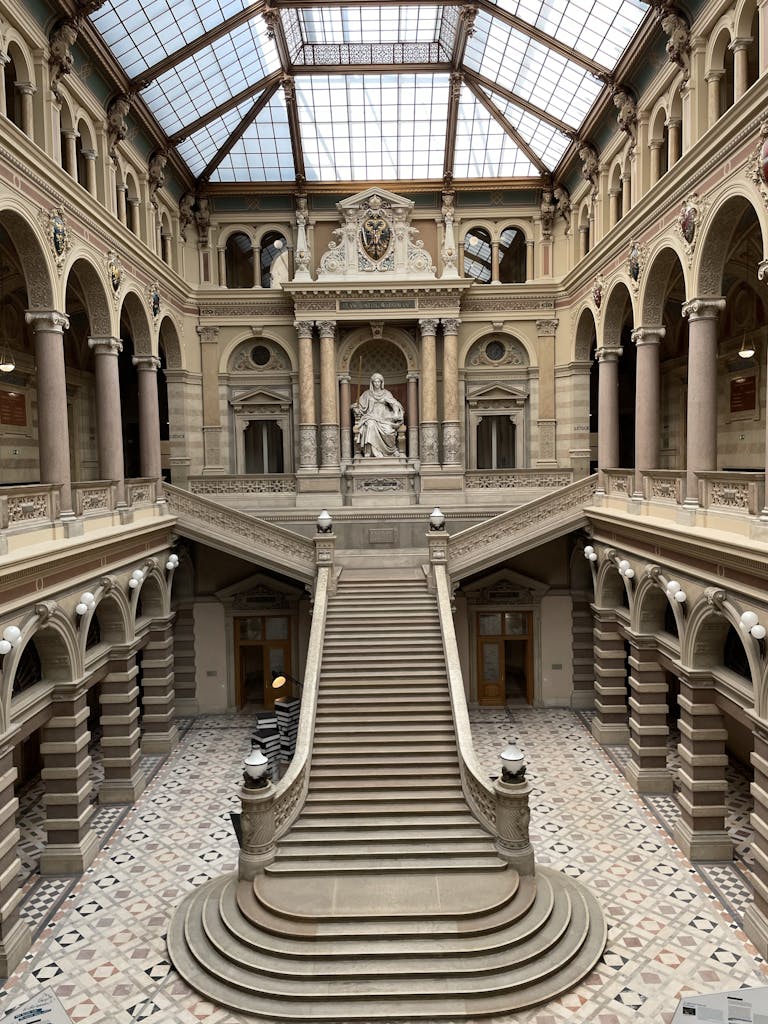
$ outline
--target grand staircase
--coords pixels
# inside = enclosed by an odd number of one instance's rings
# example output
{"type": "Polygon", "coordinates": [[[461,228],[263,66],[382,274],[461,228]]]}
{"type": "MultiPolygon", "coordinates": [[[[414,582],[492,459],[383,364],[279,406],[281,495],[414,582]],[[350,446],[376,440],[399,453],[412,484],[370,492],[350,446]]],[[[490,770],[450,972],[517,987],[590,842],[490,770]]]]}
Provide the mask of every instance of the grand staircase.
{"type": "Polygon", "coordinates": [[[176,970],[200,993],[233,1011],[290,1022],[323,1021],[464,1020],[513,1012],[549,1000],[572,987],[592,969],[605,947],[605,924],[592,895],[564,875],[538,867],[535,876],[521,876],[497,855],[494,840],[471,815],[463,794],[437,607],[420,570],[378,570],[377,574],[346,569],[329,604],[308,793],[300,815],[279,844],[276,858],[253,883],[228,876],[194,890],[177,909],[168,932],[169,951],[176,970]]]}

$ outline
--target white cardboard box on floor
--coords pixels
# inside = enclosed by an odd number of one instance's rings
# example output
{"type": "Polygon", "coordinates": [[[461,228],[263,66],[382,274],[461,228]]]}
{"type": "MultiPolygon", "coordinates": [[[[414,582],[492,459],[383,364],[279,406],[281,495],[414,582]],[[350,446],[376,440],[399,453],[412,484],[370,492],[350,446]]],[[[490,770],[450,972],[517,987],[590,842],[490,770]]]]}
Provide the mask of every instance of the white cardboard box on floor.
{"type": "Polygon", "coordinates": [[[16,1024],[72,1024],[71,1018],[65,1011],[57,997],[52,991],[48,990],[39,993],[22,1005],[7,1011],[5,1018],[5,1022],[16,1024]]]}
{"type": "Polygon", "coordinates": [[[768,986],[733,990],[725,992],[686,997],[681,1000],[673,1018],[672,1024],[693,1024],[697,1022],[709,1024],[768,1024],[768,986]]]}

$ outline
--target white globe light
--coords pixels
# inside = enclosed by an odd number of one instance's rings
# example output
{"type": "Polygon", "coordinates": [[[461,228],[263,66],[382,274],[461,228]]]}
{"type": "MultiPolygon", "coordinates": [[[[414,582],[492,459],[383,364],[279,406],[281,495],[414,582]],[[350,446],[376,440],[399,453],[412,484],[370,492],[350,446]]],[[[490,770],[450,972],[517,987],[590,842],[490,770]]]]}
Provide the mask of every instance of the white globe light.
{"type": "Polygon", "coordinates": [[[84,592],[81,596],[81,602],[89,606],[95,603],[95,598],[93,593],[89,592],[84,592]]]}
{"type": "Polygon", "coordinates": [[[667,583],[666,590],[669,595],[674,595],[682,589],[680,583],[674,580],[672,580],[667,583]]]}
{"type": "Polygon", "coordinates": [[[88,610],[88,606],[81,602],[76,605],[76,613],[81,616],[86,614],[88,610]]]}
{"type": "Polygon", "coordinates": [[[683,603],[687,600],[687,596],[683,590],[677,590],[674,595],[674,599],[679,603],[683,603]]]}
{"type": "Polygon", "coordinates": [[[758,615],[752,611],[746,611],[741,615],[740,622],[747,630],[749,630],[758,623],[758,615]]]}
{"type": "Polygon", "coordinates": [[[171,570],[175,568],[175,566],[173,562],[169,560],[166,564],[165,566],[167,570],[171,570]]]}
{"type": "Polygon", "coordinates": [[[757,624],[751,628],[750,632],[753,637],[758,640],[763,639],[766,635],[766,629],[762,624],[757,624]]]}
{"type": "Polygon", "coordinates": [[[593,552],[589,554],[589,560],[593,562],[597,561],[598,555],[594,552],[593,552]]]}
{"type": "Polygon", "coordinates": [[[588,545],[584,547],[584,553],[587,557],[592,554],[594,550],[593,546],[589,545],[588,545]]]}
{"type": "Polygon", "coordinates": [[[11,651],[12,646],[7,640],[3,639],[4,640],[0,640],[0,655],[5,655],[11,651]]]}
{"type": "Polygon", "coordinates": [[[16,626],[10,626],[5,629],[3,635],[4,639],[9,642],[12,646],[16,646],[19,642],[21,638],[21,630],[16,626]]]}
{"type": "Polygon", "coordinates": [[[137,569],[132,572],[132,578],[138,581],[142,580],[144,575],[143,571],[141,569],[137,569]]]}
{"type": "Polygon", "coordinates": [[[624,574],[627,579],[632,579],[635,575],[635,571],[630,568],[626,570],[624,574]]]}
{"type": "Polygon", "coordinates": [[[138,585],[138,580],[132,578],[128,580],[128,585],[131,589],[135,589],[138,585]]]}
{"type": "Polygon", "coordinates": [[[630,564],[628,560],[622,559],[619,563],[619,569],[625,571],[630,568],[630,564]]]}

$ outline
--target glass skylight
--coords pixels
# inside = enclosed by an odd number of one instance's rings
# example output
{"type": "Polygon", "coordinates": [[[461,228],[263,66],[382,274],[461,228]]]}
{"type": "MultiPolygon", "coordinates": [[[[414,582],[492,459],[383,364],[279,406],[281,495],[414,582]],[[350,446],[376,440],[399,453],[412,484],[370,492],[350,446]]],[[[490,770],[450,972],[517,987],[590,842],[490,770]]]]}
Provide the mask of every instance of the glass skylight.
{"type": "Polygon", "coordinates": [[[581,124],[602,88],[602,83],[580,66],[511,27],[481,11],[476,18],[474,35],[468,41],[465,58],[465,65],[490,79],[503,81],[506,87],[518,95],[575,127],[581,124]]]}
{"type": "Polygon", "coordinates": [[[455,149],[454,175],[458,178],[538,176],[539,171],[498,123],[464,85],[459,100],[455,149]]]}
{"type": "Polygon", "coordinates": [[[233,131],[237,128],[242,119],[258,100],[261,92],[210,123],[177,144],[178,152],[185,161],[194,175],[199,175],[233,131]]]}
{"type": "Polygon", "coordinates": [[[129,76],[134,77],[159,61],[218,25],[226,19],[240,13],[251,0],[146,0],[142,3],[132,0],[108,0],[89,17],[129,76]]]}
{"type": "Polygon", "coordinates": [[[513,127],[517,130],[524,140],[550,170],[554,170],[571,141],[556,128],[517,106],[491,90],[483,90],[513,127]]]}
{"type": "Polygon", "coordinates": [[[169,134],[177,133],[187,124],[214,109],[269,73],[278,69],[280,65],[274,41],[269,39],[264,19],[253,19],[189,57],[151,83],[141,94],[163,129],[169,134]]]}
{"type": "Polygon", "coordinates": [[[221,162],[210,178],[211,182],[242,181],[264,182],[269,181],[293,181],[296,175],[293,159],[288,118],[283,90],[279,90],[221,162]]]}
{"type": "Polygon", "coordinates": [[[608,3],[603,0],[496,0],[499,7],[515,15],[609,69],[613,68],[648,10],[648,5],[640,0],[620,0],[616,3],[608,3]]]}
{"type": "Polygon", "coordinates": [[[297,78],[296,91],[307,180],[388,180],[438,177],[442,176],[448,103],[448,76],[444,74],[358,75],[315,75],[297,78]]]}
{"type": "Polygon", "coordinates": [[[385,43],[432,42],[437,41],[442,13],[440,7],[422,5],[382,7],[372,5],[364,7],[317,7],[300,9],[299,13],[302,24],[302,34],[306,43],[385,43]]]}

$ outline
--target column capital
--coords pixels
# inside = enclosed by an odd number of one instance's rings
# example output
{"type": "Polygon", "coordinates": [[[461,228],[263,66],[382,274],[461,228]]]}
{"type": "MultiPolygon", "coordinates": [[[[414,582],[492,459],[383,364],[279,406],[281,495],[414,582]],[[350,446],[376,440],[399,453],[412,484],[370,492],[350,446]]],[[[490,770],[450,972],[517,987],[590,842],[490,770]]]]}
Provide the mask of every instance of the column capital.
{"type": "Polygon", "coordinates": [[[111,337],[88,337],[88,347],[93,350],[95,354],[102,355],[112,355],[116,357],[123,349],[123,344],[119,338],[111,337]]]}
{"type": "Polygon", "coordinates": [[[313,333],[314,323],[313,321],[295,321],[294,326],[298,334],[299,338],[311,338],[313,333]]]}
{"type": "Polygon", "coordinates": [[[728,48],[734,52],[738,50],[743,50],[749,47],[749,46],[753,41],[753,37],[737,37],[732,39],[728,48]]]}
{"type": "Polygon", "coordinates": [[[406,374],[406,383],[414,383],[418,382],[419,378],[419,374],[415,372],[410,372],[406,374]]]}
{"type": "Polygon", "coordinates": [[[26,310],[25,315],[26,323],[30,325],[34,332],[41,331],[49,331],[63,333],[64,330],[69,328],[69,319],[66,314],[60,312],[55,310],[26,310]]]}
{"type": "Polygon", "coordinates": [[[453,318],[441,318],[442,325],[444,334],[457,334],[461,323],[460,318],[455,317],[453,318]]]}
{"type": "Polygon", "coordinates": [[[157,372],[161,365],[161,361],[157,356],[151,355],[134,355],[132,358],[132,364],[140,371],[146,371],[157,372]]]}
{"type": "Polygon", "coordinates": [[[7,52],[0,51],[0,67],[4,67],[11,60],[7,52]]]}
{"type": "Polygon", "coordinates": [[[418,320],[422,336],[427,335],[436,335],[438,324],[439,322],[437,318],[427,318],[418,320]]]}
{"type": "Polygon", "coordinates": [[[552,319],[546,319],[536,320],[536,326],[538,337],[547,336],[554,336],[560,321],[555,318],[552,319]]]}
{"type": "Polygon", "coordinates": [[[351,377],[349,373],[344,373],[339,376],[339,382],[342,384],[351,384],[351,377]]]}
{"type": "Polygon", "coordinates": [[[97,150],[93,149],[81,149],[81,154],[85,160],[91,161],[95,161],[98,156],[97,150]]]}
{"type": "Polygon", "coordinates": [[[667,330],[662,326],[654,326],[650,327],[640,326],[631,331],[631,342],[637,347],[644,345],[659,345],[665,336],[667,330]]]}
{"type": "Polygon", "coordinates": [[[209,343],[217,343],[217,339],[219,331],[219,327],[209,326],[202,326],[198,325],[196,328],[201,344],[209,343]]]}
{"type": "Polygon", "coordinates": [[[533,239],[526,239],[526,246],[530,248],[533,248],[535,243],[533,239]]]}
{"type": "Polygon", "coordinates": [[[27,81],[27,82],[16,81],[14,84],[20,93],[27,95],[33,95],[36,93],[37,89],[36,85],[32,82],[27,81]]]}
{"type": "Polygon", "coordinates": [[[599,362],[617,362],[623,351],[621,346],[616,347],[612,346],[604,346],[596,349],[596,357],[599,362]]]}
{"type": "Polygon", "coordinates": [[[321,339],[334,339],[336,332],[336,321],[322,320],[324,321],[317,321],[317,325],[321,339]]]}
{"type": "Polygon", "coordinates": [[[703,297],[695,297],[682,304],[682,316],[688,318],[690,322],[702,319],[716,319],[725,308],[726,304],[725,298],[721,297],[703,297]]]}
{"type": "Polygon", "coordinates": [[[762,260],[758,265],[757,270],[757,274],[758,280],[762,281],[768,281],[768,260],[762,260]]]}
{"type": "Polygon", "coordinates": [[[711,69],[706,72],[704,77],[707,82],[718,82],[724,77],[725,73],[725,69],[711,69]]]}
{"type": "Polygon", "coordinates": [[[668,129],[676,129],[681,127],[683,118],[679,117],[670,116],[666,118],[665,124],[668,129]]]}

